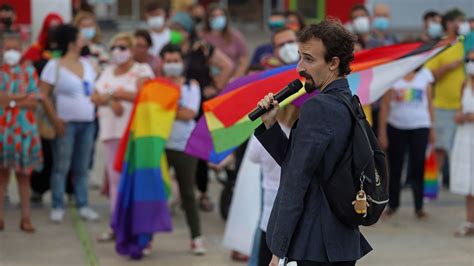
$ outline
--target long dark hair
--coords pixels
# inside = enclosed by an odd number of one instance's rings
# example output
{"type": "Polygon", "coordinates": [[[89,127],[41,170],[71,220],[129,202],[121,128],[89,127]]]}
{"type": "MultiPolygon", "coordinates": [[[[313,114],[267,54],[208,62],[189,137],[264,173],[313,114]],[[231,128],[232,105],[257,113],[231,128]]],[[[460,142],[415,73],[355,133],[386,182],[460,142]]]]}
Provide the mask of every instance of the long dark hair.
{"type": "Polygon", "coordinates": [[[59,25],[55,30],[54,33],[56,36],[57,47],[63,57],[66,53],[67,53],[69,48],[69,44],[77,41],[79,30],[74,26],[70,24],[59,25]]]}
{"type": "Polygon", "coordinates": [[[215,10],[219,9],[222,10],[227,21],[226,25],[222,31],[223,36],[226,41],[230,42],[232,41],[232,37],[230,23],[230,16],[228,10],[221,6],[221,5],[215,3],[210,5],[209,6],[206,13],[206,17],[204,29],[205,32],[211,32],[212,30],[211,26],[210,25],[211,13],[215,10]]]}

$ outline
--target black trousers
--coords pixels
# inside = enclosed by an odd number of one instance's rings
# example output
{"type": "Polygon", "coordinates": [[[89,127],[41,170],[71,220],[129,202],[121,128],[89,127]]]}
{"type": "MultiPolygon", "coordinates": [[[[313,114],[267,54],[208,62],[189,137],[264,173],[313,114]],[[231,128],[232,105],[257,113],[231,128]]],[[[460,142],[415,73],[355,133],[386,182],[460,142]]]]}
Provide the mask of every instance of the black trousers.
{"type": "Polygon", "coordinates": [[[427,128],[408,130],[400,130],[389,125],[387,128],[387,134],[389,143],[388,150],[388,158],[390,178],[389,183],[389,208],[396,210],[400,204],[400,188],[401,176],[405,154],[408,150],[408,166],[407,177],[410,181],[411,186],[413,190],[415,205],[415,211],[423,210],[424,173],[424,169],[425,155],[427,147],[429,135],[429,129],[427,128]]]}
{"type": "Polygon", "coordinates": [[[43,167],[41,171],[33,171],[31,179],[31,187],[32,191],[41,195],[50,189],[50,180],[52,168],[53,161],[52,154],[52,141],[42,138],[41,141],[43,157],[43,167]]]}
{"type": "Polygon", "coordinates": [[[352,266],[356,265],[356,261],[342,262],[331,262],[333,263],[325,262],[321,262],[303,261],[297,261],[297,265],[300,266],[352,266]]]}
{"type": "Polygon", "coordinates": [[[268,266],[270,263],[273,255],[272,254],[272,253],[268,247],[266,241],[266,232],[262,231],[261,232],[260,245],[259,249],[258,264],[260,266],[268,266]]]}
{"type": "Polygon", "coordinates": [[[196,179],[196,184],[199,192],[204,193],[202,194],[207,193],[209,180],[208,173],[208,162],[204,160],[199,159],[197,164],[196,179]]]}

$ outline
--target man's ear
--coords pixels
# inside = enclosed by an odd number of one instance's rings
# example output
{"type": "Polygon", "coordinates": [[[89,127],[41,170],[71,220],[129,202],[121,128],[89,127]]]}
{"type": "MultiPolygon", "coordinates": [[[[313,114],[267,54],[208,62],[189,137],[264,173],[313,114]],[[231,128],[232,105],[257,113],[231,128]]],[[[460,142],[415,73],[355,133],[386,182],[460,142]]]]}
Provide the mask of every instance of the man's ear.
{"type": "Polygon", "coordinates": [[[331,60],[329,67],[330,70],[333,71],[337,70],[339,68],[340,60],[338,57],[333,57],[331,60]]]}

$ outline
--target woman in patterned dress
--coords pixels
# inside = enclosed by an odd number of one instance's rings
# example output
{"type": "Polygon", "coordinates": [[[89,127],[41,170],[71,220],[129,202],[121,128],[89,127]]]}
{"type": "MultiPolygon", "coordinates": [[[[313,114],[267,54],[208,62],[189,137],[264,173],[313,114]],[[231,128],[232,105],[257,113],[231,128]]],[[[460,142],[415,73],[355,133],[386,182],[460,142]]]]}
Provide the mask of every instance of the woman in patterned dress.
{"type": "Polygon", "coordinates": [[[4,193],[11,170],[15,171],[18,182],[21,204],[21,217],[20,230],[33,234],[35,230],[30,221],[30,209],[29,205],[30,183],[31,171],[42,167],[42,161],[41,144],[34,115],[38,96],[37,77],[33,66],[19,64],[21,56],[21,41],[18,35],[6,35],[3,41],[3,64],[0,70],[0,231],[4,230],[4,222],[3,207],[4,193]]]}

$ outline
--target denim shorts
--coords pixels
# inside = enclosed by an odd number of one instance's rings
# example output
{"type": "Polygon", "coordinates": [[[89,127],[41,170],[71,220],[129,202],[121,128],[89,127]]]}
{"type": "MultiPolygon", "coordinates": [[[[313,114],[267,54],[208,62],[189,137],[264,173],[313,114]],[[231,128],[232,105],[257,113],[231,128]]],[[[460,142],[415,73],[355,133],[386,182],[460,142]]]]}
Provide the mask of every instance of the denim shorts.
{"type": "Polygon", "coordinates": [[[434,125],[436,137],[435,146],[436,150],[437,149],[443,150],[449,154],[452,148],[457,125],[454,120],[457,110],[441,109],[435,108],[435,125],[434,125]]]}

